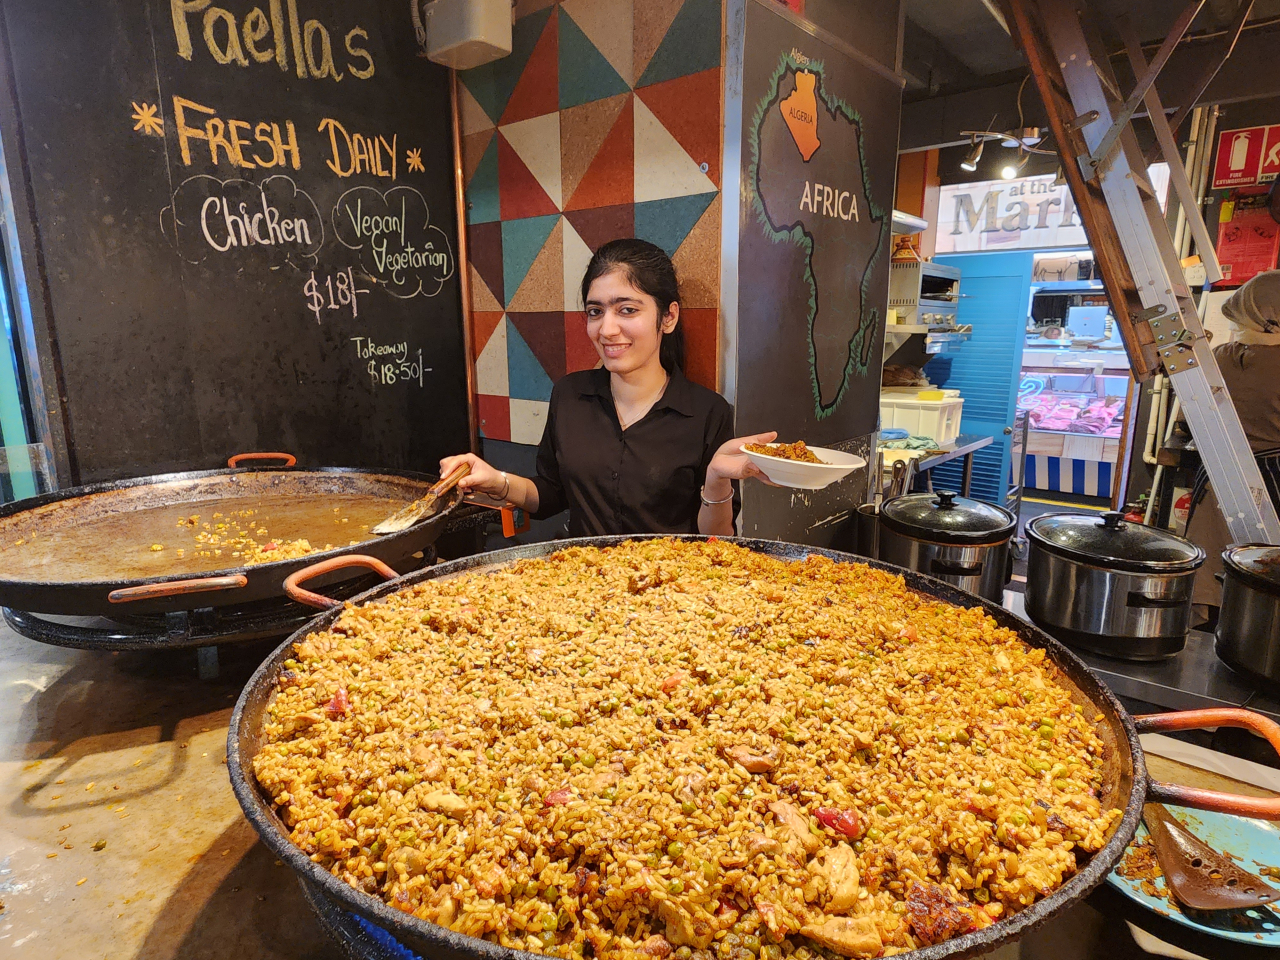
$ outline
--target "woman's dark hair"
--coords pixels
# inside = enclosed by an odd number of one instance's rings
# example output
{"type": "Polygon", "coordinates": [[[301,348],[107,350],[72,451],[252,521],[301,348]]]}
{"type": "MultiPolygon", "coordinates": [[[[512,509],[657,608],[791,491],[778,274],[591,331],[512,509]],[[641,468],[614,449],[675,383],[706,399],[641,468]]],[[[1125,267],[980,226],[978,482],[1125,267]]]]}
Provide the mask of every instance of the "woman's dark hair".
{"type": "MultiPolygon", "coordinates": [[[[614,271],[620,271],[631,285],[657,302],[660,324],[671,304],[680,302],[679,287],[673,263],[668,255],[659,247],[641,239],[629,238],[615,240],[605,244],[596,251],[588,265],[581,286],[582,303],[586,302],[591,284],[598,278],[614,271]]],[[[678,323],[672,332],[663,334],[660,341],[659,356],[664,369],[671,373],[684,368],[685,342],[683,323],[678,323]]]]}

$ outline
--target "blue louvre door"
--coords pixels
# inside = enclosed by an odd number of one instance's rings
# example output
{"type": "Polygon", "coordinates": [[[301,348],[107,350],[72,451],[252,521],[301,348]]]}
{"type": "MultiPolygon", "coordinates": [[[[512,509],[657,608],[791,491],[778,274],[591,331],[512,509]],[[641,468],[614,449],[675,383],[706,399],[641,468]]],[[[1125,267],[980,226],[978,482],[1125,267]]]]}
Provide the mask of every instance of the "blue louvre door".
{"type": "MultiPolygon", "coordinates": [[[[1021,369],[1027,319],[1029,314],[1033,253],[1020,251],[1005,253],[983,253],[937,256],[937,263],[959,268],[962,273],[957,322],[973,326],[972,338],[946,357],[935,358],[924,369],[933,384],[959,390],[964,399],[961,428],[963,434],[994,436],[994,444],[975,453],[971,496],[1002,505],[1009,486],[1012,437],[1003,432],[1015,422],[1018,374],[1021,369]]],[[[933,488],[960,490],[962,474],[960,460],[934,469],[933,488]]]]}

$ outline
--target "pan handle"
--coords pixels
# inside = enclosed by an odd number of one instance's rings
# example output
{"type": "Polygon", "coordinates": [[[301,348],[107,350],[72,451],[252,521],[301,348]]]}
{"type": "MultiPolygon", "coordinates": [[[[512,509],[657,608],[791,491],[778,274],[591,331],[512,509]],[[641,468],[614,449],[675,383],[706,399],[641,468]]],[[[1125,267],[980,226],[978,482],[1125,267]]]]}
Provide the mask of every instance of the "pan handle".
{"type": "MultiPolygon", "coordinates": [[[[1147,715],[1133,718],[1139,733],[1160,733],[1222,726],[1249,729],[1263,736],[1276,751],[1280,754],[1280,725],[1255,712],[1239,708],[1211,708],[1197,710],[1147,715]]],[[[1147,787],[1147,802],[1156,802],[1274,821],[1280,819],[1280,797],[1261,798],[1244,796],[1150,780],[1147,787]]]]}
{"type": "Polygon", "coordinates": [[[163,582],[113,590],[108,595],[109,602],[114,604],[191,594],[241,588],[248,584],[247,576],[241,574],[163,582]]]}
{"type": "Polygon", "coordinates": [[[233,469],[238,467],[242,461],[277,460],[284,460],[283,466],[287,468],[295,466],[297,461],[294,455],[281,452],[249,452],[233,455],[227,460],[227,467],[233,469]]]}
{"type": "Polygon", "coordinates": [[[363,567],[373,570],[386,579],[393,579],[400,575],[380,560],[369,556],[356,554],[328,559],[306,567],[293,573],[284,581],[283,588],[286,594],[294,601],[321,609],[329,609],[338,605],[342,602],[305,589],[300,586],[302,582],[333,571],[353,567],[363,567]]]}

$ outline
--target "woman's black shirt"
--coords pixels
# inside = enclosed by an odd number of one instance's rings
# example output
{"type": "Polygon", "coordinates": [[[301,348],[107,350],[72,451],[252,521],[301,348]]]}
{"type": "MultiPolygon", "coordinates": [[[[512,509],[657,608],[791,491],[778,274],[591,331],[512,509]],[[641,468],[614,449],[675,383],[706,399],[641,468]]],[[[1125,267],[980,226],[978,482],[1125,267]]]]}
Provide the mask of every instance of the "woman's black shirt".
{"type": "MultiPolygon", "coordinates": [[[[607,369],[570,373],[555,384],[550,401],[547,422],[537,455],[535,484],[540,501],[534,518],[545,519],[568,508],[570,536],[653,533],[696,533],[701,491],[708,464],[720,446],[733,437],[732,409],[724,398],[674,372],[663,395],[640,421],[623,431],[617,417],[607,369]]],[[[735,482],[734,517],[740,504],[735,482]]]]}

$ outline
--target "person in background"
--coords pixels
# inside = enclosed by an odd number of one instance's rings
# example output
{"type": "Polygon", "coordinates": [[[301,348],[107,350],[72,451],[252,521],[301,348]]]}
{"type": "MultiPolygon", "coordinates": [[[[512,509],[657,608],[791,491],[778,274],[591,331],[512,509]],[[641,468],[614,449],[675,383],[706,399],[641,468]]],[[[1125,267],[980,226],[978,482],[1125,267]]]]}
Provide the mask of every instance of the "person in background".
{"type": "Polygon", "coordinates": [[[568,508],[570,536],[657,533],[697,533],[733,536],[739,501],[737,481],[765,475],[739,450],[743,444],[771,442],[775,432],[733,439],[731,405],[717,393],[687,380],[683,373],[684,342],[677,277],[669,256],[658,246],[638,239],[619,239],[603,245],[591,259],[581,285],[588,335],[602,362],[596,369],[568,374],[554,385],[532,479],[500,471],[471,453],[442,459],[441,477],[466,461],[472,470],[459,484],[460,489],[483,493],[545,519],[568,508]]]}
{"type": "MultiPolygon", "coordinates": [[[[1213,352],[1273,502],[1280,510],[1280,269],[1259,274],[1240,287],[1223,305],[1223,315],[1236,326],[1230,341],[1215,348],[1213,352]]],[[[1187,538],[1207,551],[1208,559],[1197,573],[1192,600],[1207,621],[1214,621],[1222,590],[1214,575],[1223,569],[1221,554],[1232,541],[1202,464],[1194,480],[1187,538]]]]}

